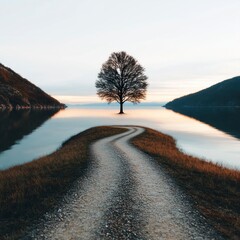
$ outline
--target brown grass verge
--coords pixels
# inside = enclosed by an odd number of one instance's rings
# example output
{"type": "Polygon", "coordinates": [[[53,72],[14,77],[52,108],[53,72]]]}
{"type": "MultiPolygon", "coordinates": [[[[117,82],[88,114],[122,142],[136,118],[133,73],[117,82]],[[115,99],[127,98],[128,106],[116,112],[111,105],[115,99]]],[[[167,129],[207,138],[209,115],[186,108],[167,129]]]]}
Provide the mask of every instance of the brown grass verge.
{"type": "Polygon", "coordinates": [[[91,143],[101,138],[127,131],[124,129],[109,127],[97,127],[85,131],[71,138],[63,144],[61,148],[55,152],[49,155],[29,163],[11,168],[4,171],[0,171],[0,239],[18,239],[19,234],[24,231],[25,227],[35,220],[44,213],[56,205],[63,195],[69,188],[71,184],[83,174],[89,163],[89,147],[91,143]]]}
{"type": "Polygon", "coordinates": [[[227,239],[239,239],[240,233],[240,206],[239,202],[240,196],[240,171],[232,170],[217,165],[188,155],[178,150],[176,146],[175,140],[171,137],[153,130],[151,129],[146,129],[146,131],[132,140],[134,146],[154,157],[163,168],[191,197],[195,205],[199,210],[217,230],[223,234],[227,239]]]}

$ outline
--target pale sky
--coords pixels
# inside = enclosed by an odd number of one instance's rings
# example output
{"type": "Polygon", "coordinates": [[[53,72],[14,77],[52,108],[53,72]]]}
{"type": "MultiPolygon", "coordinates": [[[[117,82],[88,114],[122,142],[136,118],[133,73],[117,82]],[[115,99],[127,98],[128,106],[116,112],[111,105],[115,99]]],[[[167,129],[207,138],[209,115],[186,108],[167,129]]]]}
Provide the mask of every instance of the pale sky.
{"type": "Polygon", "coordinates": [[[147,101],[166,101],[204,88],[223,80],[240,75],[240,0],[123,0],[119,1],[111,0],[0,0],[0,62],[9,67],[47,92],[66,102],[87,102],[100,101],[96,96],[95,82],[102,65],[114,51],[125,51],[134,57],[145,67],[149,85],[147,101]],[[63,98],[58,96],[68,96],[63,98]]]}

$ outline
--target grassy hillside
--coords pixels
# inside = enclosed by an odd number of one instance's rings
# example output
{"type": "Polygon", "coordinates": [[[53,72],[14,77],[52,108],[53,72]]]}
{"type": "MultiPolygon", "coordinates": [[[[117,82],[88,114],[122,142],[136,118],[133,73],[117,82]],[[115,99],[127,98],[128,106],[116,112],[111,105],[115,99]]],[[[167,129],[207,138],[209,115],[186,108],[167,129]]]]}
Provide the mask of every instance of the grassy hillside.
{"type": "Polygon", "coordinates": [[[3,108],[38,108],[55,107],[62,108],[65,106],[46,93],[38,87],[33,84],[26,79],[22,77],[9,68],[4,66],[5,65],[0,64],[0,109],[3,108]]]}
{"type": "Polygon", "coordinates": [[[236,106],[240,107],[240,76],[230,79],[226,80],[201,91],[188,95],[178,98],[170,102],[165,105],[167,108],[171,108],[192,107],[236,107],[236,106]]]}

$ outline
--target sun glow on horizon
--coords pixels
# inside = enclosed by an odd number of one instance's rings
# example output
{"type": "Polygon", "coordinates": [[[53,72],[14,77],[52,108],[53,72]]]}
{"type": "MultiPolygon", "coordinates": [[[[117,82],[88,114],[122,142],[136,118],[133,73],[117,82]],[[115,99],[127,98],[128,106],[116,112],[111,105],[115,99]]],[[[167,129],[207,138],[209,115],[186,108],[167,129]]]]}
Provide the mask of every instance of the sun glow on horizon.
{"type": "Polygon", "coordinates": [[[97,96],[91,95],[87,96],[83,96],[73,95],[75,96],[69,95],[53,95],[53,97],[57,99],[59,101],[66,104],[79,104],[96,103],[100,101],[100,100],[97,96]]]}
{"type": "MultiPolygon", "coordinates": [[[[59,101],[66,104],[86,104],[103,103],[107,103],[106,100],[102,100],[96,95],[88,95],[84,96],[78,95],[53,95],[53,97],[57,99],[59,101]]],[[[181,96],[185,93],[179,91],[175,94],[170,91],[163,90],[161,91],[155,90],[148,94],[147,95],[146,99],[139,101],[144,103],[159,102],[159,103],[166,102],[173,100],[176,96],[177,95],[181,96]]]]}

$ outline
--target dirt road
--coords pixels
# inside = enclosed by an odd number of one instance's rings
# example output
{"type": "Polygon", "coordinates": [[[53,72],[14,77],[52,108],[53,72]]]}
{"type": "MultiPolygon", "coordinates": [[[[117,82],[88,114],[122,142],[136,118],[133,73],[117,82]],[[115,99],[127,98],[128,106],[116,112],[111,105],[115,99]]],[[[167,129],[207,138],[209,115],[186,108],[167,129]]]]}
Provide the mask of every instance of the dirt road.
{"type": "Polygon", "coordinates": [[[91,166],[84,178],[80,180],[64,199],[61,207],[53,214],[47,214],[41,224],[35,229],[22,239],[185,239],[222,239],[206,222],[191,205],[187,198],[170,178],[161,169],[157,163],[147,155],[134,148],[128,141],[141,133],[145,130],[139,127],[128,127],[128,131],[124,133],[103,139],[98,141],[91,146],[92,162],[91,166]]]}

